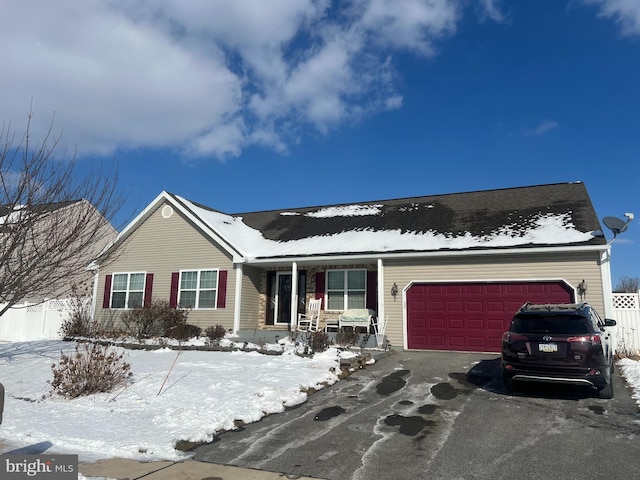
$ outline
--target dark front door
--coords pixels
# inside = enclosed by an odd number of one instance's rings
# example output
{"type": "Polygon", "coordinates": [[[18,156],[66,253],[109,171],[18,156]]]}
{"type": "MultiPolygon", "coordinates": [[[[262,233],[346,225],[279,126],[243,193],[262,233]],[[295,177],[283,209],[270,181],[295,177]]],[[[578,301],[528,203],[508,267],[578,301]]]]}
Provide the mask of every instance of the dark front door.
{"type": "MultiPolygon", "coordinates": [[[[292,276],[291,272],[281,271],[268,273],[268,295],[269,299],[267,312],[266,325],[289,325],[291,318],[292,284],[292,276]]],[[[306,307],[305,296],[306,298],[306,271],[300,271],[298,278],[298,313],[304,312],[306,307]]]]}
{"type": "Polygon", "coordinates": [[[291,316],[291,302],[292,274],[290,273],[278,272],[276,278],[277,285],[276,289],[275,308],[275,324],[289,324],[291,316]]]}

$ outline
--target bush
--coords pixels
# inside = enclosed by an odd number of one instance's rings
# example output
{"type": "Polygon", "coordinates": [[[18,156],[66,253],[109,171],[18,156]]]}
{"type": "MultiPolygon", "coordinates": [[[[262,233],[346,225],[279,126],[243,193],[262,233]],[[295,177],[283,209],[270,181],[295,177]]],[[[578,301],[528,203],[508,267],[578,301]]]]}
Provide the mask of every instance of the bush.
{"type": "Polygon", "coordinates": [[[59,364],[52,364],[53,376],[51,393],[55,393],[70,398],[102,392],[109,392],[126,381],[131,374],[129,364],[124,361],[125,353],[118,354],[115,349],[94,344],[77,344],[75,354],[69,355],[62,353],[59,364]]]}
{"type": "Polygon", "coordinates": [[[360,334],[357,328],[341,328],[336,335],[335,344],[342,346],[355,346],[358,341],[360,334]]]}
{"type": "Polygon", "coordinates": [[[188,329],[185,327],[188,314],[188,310],[177,309],[170,306],[169,302],[162,300],[155,300],[150,305],[125,311],[120,318],[129,332],[138,339],[162,336],[166,336],[170,337],[175,334],[183,335],[188,329]]]}
{"type": "Polygon", "coordinates": [[[87,292],[82,292],[74,285],[72,288],[72,297],[67,303],[67,310],[68,314],[65,318],[60,328],[60,334],[63,336],[71,336],[90,337],[96,333],[96,322],[92,319],[91,308],[91,295],[87,292]]]}
{"type": "Polygon", "coordinates": [[[188,340],[193,337],[197,337],[201,334],[202,330],[200,327],[191,324],[185,323],[179,323],[174,325],[165,331],[163,336],[168,337],[175,339],[184,341],[188,340]]]}
{"type": "Polygon", "coordinates": [[[311,349],[315,352],[322,352],[326,350],[331,344],[327,333],[323,331],[318,331],[314,332],[308,332],[307,343],[311,349]]]}
{"type": "Polygon", "coordinates": [[[205,334],[212,343],[218,343],[220,339],[224,338],[226,332],[225,328],[220,325],[211,326],[206,328],[204,332],[205,334]]]}

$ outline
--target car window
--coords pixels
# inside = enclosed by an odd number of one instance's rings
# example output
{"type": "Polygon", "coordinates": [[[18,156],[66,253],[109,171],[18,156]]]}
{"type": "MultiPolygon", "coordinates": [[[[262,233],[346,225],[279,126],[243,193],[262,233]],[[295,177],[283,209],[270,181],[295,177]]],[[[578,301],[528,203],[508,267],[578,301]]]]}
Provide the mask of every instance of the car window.
{"type": "Polygon", "coordinates": [[[560,334],[579,335],[591,333],[584,318],[577,316],[547,315],[523,315],[521,316],[516,316],[512,322],[511,328],[511,332],[524,334],[529,333],[537,333],[560,334]]]}
{"type": "Polygon", "coordinates": [[[605,324],[597,313],[593,310],[590,311],[592,320],[597,329],[604,330],[605,326],[605,324]]]}

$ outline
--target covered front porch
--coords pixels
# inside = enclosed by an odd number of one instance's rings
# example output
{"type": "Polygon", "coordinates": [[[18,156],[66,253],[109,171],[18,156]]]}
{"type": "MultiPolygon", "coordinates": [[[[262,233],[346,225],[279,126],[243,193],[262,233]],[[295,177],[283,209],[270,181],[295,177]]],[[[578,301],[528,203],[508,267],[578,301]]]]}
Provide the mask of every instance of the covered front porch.
{"type": "MultiPolygon", "coordinates": [[[[307,313],[312,300],[321,301],[318,330],[325,330],[325,326],[332,326],[329,330],[334,331],[345,311],[353,309],[368,309],[376,319],[386,319],[384,299],[385,285],[383,271],[383,261],[379,259],[363,258],[361,263],[343,263],[337,258],[303,262],[293,261],[265,264],[257,268],[253,265],[236,264],[235,302],[233,332],[239,332],[254,329],[269,331],[294,331],[298,329],[299,316],[307,313]],[[251,283],[247,282],[246,278],[252,278],[251,283]]],[[[391,286],[391,293],[397,293],[397,287],[391,286]]]]}

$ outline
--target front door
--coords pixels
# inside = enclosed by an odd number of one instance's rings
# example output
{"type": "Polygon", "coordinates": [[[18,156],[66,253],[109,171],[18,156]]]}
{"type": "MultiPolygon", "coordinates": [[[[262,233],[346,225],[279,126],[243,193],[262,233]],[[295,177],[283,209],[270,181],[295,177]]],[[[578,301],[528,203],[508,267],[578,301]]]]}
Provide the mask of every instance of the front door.
{"type": "Polygon", "coordinates": [[[291,316],[291,304],[292,274],[284,272],[277,272],[276,278],[275,301],[275,324],[280,325],[289,324],[291,316]]]}
{"type": "MultiPolygon", "coordinates": [[[[291,272],[281,271],[272,271],[267,273],[267,304],[266,317],[265,321],[266,325],[278,325],[282,326],[290,324],[291,314],[292,276],[291,272]]],[[[306,271],[302,270],[298,272],[298,308],[296,313],[301,313],[305,311],[306,285],[306,271]]]]}

